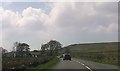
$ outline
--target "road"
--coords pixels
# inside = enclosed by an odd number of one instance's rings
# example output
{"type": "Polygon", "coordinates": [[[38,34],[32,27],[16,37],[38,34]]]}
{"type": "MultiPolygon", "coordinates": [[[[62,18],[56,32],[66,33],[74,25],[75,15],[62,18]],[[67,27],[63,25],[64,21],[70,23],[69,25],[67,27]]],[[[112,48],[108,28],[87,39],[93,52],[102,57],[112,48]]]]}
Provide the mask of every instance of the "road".
{"type": "Polygon", "coordinates": [[[117,70],[118,68],[118,67],[113,65],[103,64],[95,62],[83,60],[74,58],[73,57],[71,61],[63,61],[61,58],[60,61],[57,65],[52,68],[55,69],[85,69],[89,71],[100,70],[105,70],[108,71],[106,70],[111,71],[113,70],[114,71],[119,71],[117,70]]]}

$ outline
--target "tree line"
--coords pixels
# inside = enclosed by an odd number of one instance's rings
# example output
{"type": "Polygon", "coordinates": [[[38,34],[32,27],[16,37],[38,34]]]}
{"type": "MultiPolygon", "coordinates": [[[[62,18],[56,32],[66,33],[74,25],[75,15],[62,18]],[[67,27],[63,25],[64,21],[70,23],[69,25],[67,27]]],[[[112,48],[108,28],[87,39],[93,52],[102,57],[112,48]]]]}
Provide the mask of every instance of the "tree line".
{"type": "MultiPolygon", "coordinates": [[[[12,57],[31,57],[32,55],[31,51],[30,50],[30,45],[26,43],[16,42],[12,44],[14,45],[11,52],[9,52],[5,49],[2,48],[2,53],[3,57],[7,57],[7,54],[11,54],[12,57]]],[[[58,55],[59,54],[59,50],[63,49],[62,48],[62,44],[59,42],[55,40],[51,40],[45,44],[43,44],[41,45],[41,49],[39,50],[35,50],[32,52],[37,52],[37,54],[39,54],[41,56],[51,56],[58,55]]]]}

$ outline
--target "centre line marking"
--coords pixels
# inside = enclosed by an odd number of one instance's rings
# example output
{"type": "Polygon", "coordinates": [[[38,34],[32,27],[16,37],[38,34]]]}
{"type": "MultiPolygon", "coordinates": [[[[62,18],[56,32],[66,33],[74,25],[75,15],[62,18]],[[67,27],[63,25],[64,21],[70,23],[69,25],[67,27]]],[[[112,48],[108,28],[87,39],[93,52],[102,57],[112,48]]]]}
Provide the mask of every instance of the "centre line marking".
{"type": "Polygon", "coordinates": [[[80,61],[72,60],[74,61],[81,64],[81,65],[85,66],[88,70],[92,71],[92,69],[83,63],[79,62],[80,61]]]}

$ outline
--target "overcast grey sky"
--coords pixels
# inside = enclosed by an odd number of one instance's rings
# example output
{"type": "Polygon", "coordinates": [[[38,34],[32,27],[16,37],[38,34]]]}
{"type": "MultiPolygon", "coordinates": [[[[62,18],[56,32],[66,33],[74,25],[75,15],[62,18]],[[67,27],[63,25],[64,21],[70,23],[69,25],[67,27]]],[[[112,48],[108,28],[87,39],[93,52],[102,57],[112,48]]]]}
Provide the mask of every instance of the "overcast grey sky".
{"type": "Polygon", "coordinates": [[[0,35],[3,35],[0,38],[3,41],[0,41],[0,46],[1,46],[9,50],[11,50],[13,46],[13,43],[16,41],[28,43],[30,46],[31,50],[36,49],[40,49],[40,45],[45,43],[52,39],[54,39],[58,41],[64,45],[62,46],[64,46],[75,43],[84,43],[111,42],[118,41],[118,7],[117,2],[60,2],[62,3],[54,2],[12,2],[5,2],[0,8],[0,16],[2,16],[2,18],[0,18],[0,22],[2,22],[2,28],[0,31],[0,35]]]}

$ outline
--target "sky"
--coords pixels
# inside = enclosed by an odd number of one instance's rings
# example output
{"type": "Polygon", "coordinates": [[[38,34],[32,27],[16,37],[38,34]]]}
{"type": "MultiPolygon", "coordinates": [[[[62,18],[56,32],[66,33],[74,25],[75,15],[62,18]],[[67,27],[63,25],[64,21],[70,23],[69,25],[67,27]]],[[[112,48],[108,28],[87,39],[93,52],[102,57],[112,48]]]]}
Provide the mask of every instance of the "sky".
{"type": "Polygon", "coordinates": [[[0,18],[0,27],[1,27],[0,31],[0,35],[2,35],[2,37],[0,37],[0,46],[10,51],[12,50],[13,44],[13,43],[17,41],[23,43],[27,43],[30,45],[30,49],[33,50],[40,49],[41,44],[44,44],[51,40],[56,40],[58,41],[65,46],[72,44],[86,43],[90,43],[109,42],[117,42],[118,40],[118,3],[116,2],[5,2],[0,5],[0,16],[3,16],[1,17],[0,18]]]}

